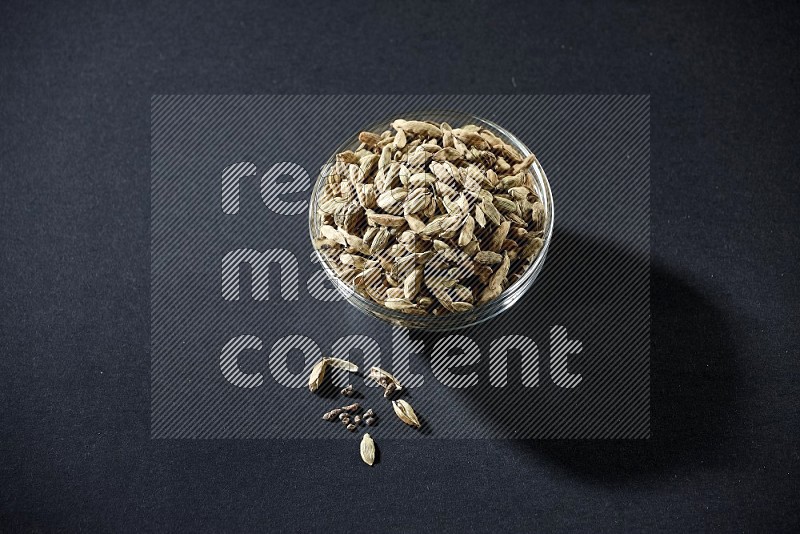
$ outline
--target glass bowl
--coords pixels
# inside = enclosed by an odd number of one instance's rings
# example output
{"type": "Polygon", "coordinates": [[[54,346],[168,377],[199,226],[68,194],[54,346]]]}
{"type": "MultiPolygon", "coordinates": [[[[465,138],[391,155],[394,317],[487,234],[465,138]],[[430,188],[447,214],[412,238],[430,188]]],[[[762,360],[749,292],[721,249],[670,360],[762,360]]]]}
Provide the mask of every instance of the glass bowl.
{"type": "MultiPolygon", "coordinates": [[[[320,196],[327,182],[326,172],[322,172],[312,188],[312,197],[309,206],[309,231],[315,253],[331,283],[347,301],[362,312],[390,323],[409,328],[436,331],[466,328],[490,319],[510,308],[529,290],[543,267],[551,239],[553,226],[553,202],[549,183],[544,171],[536,159],[528,171],[532,174],[534,187],[543,205],[546,217],[542,237],[543,245],[536,258],[527,267],[520,277],[495,298],[468,311],[450,313],[442,315],[413,315],[397,310],[390,309],[359,294],[351,285],[339,277],[328,262],[328,257],[315,245],[315,237],[319,235],[319,220],[317,213],[320,196]]],[[[473,124],[486,128],[519,152],[523,158],[533,154],[531,150],[512,134],[500,126],[488,120],[465,113],[447,110],[426,110],[396,114],[356,131],[333,152],[323,168],[328,169],[335,161],[336,154],[349,150],[355,151],[360,143],[357,135],[362,131],[379,133],[391,129],[391,122],[397,118],[430,121],[438,123],[446,122],[455,128],[469,124],[473,124]]]]}

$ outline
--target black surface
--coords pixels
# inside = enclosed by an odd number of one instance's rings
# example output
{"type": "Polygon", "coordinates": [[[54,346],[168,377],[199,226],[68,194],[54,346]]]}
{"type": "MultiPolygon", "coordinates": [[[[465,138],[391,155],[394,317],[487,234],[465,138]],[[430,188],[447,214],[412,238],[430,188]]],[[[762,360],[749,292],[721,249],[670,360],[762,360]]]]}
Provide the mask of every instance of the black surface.
{"type": "Polygon", "coordinates": [[[798,9],[791,4],[741,3],[735,6],[673,2],[666,7],[574,2],[524,3],[299,3],[295,6],[196,1],[163,3],[1,3],[0,8],[0,182],[2,253],[0,272],[1,421],[0,524],[13,530],[126,531],[401,530],[657,530],[790,531],[800,525],[798,381],[798,145],[798,9]],[[371,472],[362,469],[349,441],[149,441],[149,247],[149,103],[153,93],[339,93],[601,93],[651,94],[652,260],[652,439],[646,442],[397,441],[381,443],[385,462],[371,472]]]}

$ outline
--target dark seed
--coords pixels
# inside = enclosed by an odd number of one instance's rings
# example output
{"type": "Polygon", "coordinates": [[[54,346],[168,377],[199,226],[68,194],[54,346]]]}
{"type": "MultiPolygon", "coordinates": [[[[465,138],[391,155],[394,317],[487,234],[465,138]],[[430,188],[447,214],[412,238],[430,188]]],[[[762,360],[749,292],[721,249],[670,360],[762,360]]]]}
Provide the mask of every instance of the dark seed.
{"type": "Polygon", "coordinates": [[[393,383],[389,383],[385,390],[384,395],[385,398],[388,398],[396,389],[396,385],[393,383]]]}
{"type": "Polygon", "coordinates": [[[356,415],[353,419],[353,422],[356,424],[360,424],[362,420],[361,416],[356,415]]]}
{"type": "Polygon", "coordinates": [[[347,430],[351,431],[351,432],[356,430],[357,426],[354,424],[351,424],[347,425],[347,430]]]}
{"type": "Polygon", "coordinates": [[[364,414],[365,419],[366,418],[371,417],[375,417],[375,414],[373,410],[372,409],[368,409],[364,414]]]}
{"type": "Polygon", "coordinates": [[[348,406],[343,407],[342,409],[348,412],[353,413],[359,410],[360,406],[357,402],[348,406]]]}
{"type": "Polygon", "coordinates": [[[348,397],[352,395],[354,391],[354,389],[352,385],[348,385],[343,389],[341,390],[341,394],[348,397]]]}
{"type": "Polygon", "coordinates": [[[366,417],[365,420],[366,425],[370,426],[374,425],[375,421],[376,421],[375,418],[371,417],[366,417]]]}

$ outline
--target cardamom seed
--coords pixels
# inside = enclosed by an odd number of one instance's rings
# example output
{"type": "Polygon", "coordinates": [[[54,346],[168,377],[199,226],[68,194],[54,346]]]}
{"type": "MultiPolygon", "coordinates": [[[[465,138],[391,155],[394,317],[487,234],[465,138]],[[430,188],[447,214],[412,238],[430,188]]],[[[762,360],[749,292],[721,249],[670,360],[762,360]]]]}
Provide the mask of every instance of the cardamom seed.
{"type": "Polygon", "coordinates": [[[360,404],[358,403],[353,403],[353,404],[346,406],[342,407],[342,410],[348,412],[352,413],[357,412],[360,408],[360,404]]]}

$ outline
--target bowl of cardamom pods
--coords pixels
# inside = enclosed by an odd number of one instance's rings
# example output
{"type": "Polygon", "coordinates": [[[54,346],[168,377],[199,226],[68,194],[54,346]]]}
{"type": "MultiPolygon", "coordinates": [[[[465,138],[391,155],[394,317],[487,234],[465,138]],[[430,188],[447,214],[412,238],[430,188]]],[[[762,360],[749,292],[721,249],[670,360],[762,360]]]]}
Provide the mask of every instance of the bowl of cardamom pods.
{"type": "Polygon", "coordinates": [[[518,138],[495,123],[466,113],[444,110],[427,110],[396,115],[367,126],[343,142],[325,164],[313,188],[309,211],[310,237],[318,258],[331,282],[349,303],[365,313],[404,327],[429,330],[449,330],[467,327],[492,318],[511,307],[532,286],[544,263],[553,230],[553,202],[547,176],[535,156],[518,138]]]}

